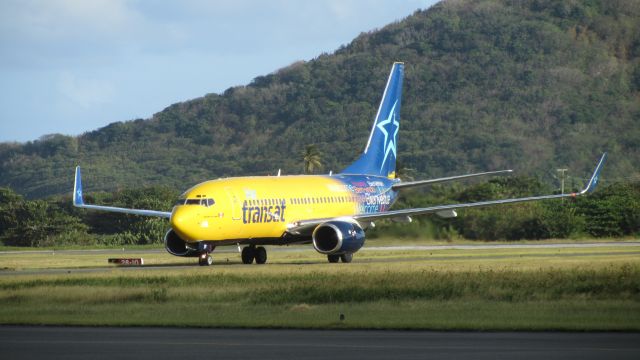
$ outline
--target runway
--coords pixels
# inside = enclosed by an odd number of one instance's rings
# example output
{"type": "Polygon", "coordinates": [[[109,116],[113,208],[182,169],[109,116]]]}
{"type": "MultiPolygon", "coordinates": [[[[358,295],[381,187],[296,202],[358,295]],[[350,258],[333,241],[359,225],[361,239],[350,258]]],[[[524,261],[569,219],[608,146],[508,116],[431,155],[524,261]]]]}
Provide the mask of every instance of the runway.
{"type": "Polygon", "coordinates": [[[93,328],[71,327],[28,327],[0,326],[0,358],[7,359],[137,359],[202,358],[237,359],[395,359],[453,359],[457,358],[486,359],[640,359],[640,333],[604,333],[448,332],[393,331],[309,330],[265,330],[153,328],[93,328]]]}
{"type": "Polygon", "coordinates": [[[430,245],[426,246],[422,245],[410,246],[390,246],[384,247],[366,246],[362,249],[368,250],[381,251],[390,250],[410,250],[414,251],[437,250],[476,250],[499,249],[547,249],[551,248],[555,249],[572,248],[589,248],[612,247],[625,247],[640,246],[640,242],[634,241],[629,242],[612,242],[590,243],[554,243],[532,244],[502,244],[498,243],[492,244],[479,244],[457,245],[430,245]]]}
{"type": "MultiPolygon", "coordinates": [[[[630,248],[634,247],[640,249],[640,241],[621,242],[577,243],[513,244],[499,244],[438,245],[382,246],[365,246],[362,250],[377,252],[405,251],[412,252],[446,250],[471,250],[510,249],[557,249],[630,248]]],[[[107,249],[64,250],[52,250],[0,251],[0,264],[2,259],[11,256],[23,256],[33,254],[47,255],[62,254],[83,256],[84,255],[107,254],[134,254],[138,255],[164,253],[164,249],[126,249],[121,250],[107,249]]],[[[112,266],[36,269],[26,269],[5,271],[0,267],[0,277],[8,276],[27,275],[93,273],[113,271],[116,267],[112,266]]],[[[640,255],[640,251],[627,251],[623,253],[612,252],[603,249],[603,252],[579,254],[539,254],[495,255],[474,255],[473,259],[495,260],[517,256],[519,258],[546,257],[578,257],[598,255],[605,256],[613,256],[635,254],[640,255]]],[[[457,260],[469,259],[468,255],[457,256],[453,255],[441,256],[430,256],[404,257],[400,259],[364,259],[357,257],[353,261],[363,263],[380,263],[422,261],[457,260]]],[[[133,267],[117,267],[120,271],[184,269],[198,268],[195,264],[187,264],[148,265],[133,267]]],[[[214,266],[231,266],[242,265],[236,262],[220,262],[216,260],[217,255],[225,254],[235,256],[238,252],[235,247],[224,247],[214,252],[214,266]]],[[[270,246],[268,251],[277,253],[294,252],[306,252],[313,251],[313,248],[305,246],[270,246]]],[[[289,264],[310,264],[325,263],[324,259],[318,258],[317,260],[305,261],[299,261],[289,264]]],[[[289,263],[279,263],[284,266],[289,263]]]]}

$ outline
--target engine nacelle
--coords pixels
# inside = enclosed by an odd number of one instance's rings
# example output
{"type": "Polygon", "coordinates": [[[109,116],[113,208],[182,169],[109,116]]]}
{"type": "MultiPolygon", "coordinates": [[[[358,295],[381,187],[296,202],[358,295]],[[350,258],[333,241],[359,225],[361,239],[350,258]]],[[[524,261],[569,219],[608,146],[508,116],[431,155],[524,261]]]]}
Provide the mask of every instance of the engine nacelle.
{"type": "Polygon", "coordinates": [[[314,247],[319,253],[330,255],[337,254],[354,253],[360,249],[364,244],[365,240],[365,232],[357,223],[345,221],[330,221],[318,225],[313,232],[312,237],[314,247]]]}
{"type": "Polygon", "coordinates": [[[165,249],[171,254],[175,256],[190,257],[196,257],[200,255],[198,251],[187,246],[187,243],[183,239],[178,236],[172,228],[164,235],[164,241],[165,249]]]}

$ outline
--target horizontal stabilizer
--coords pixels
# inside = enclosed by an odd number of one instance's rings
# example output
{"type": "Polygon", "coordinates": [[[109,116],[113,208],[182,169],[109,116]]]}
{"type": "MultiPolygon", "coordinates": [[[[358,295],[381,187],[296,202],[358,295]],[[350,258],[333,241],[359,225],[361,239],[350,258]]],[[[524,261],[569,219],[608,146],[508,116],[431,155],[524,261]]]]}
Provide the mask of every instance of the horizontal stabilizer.
{"type": "Polygon", "coordinates": [[[426,180],[407,182],[401,182],[393,185],[391,189],[395,190],[405,189],[408,188],[422,186],[445,182],[453,181],[482,176],[496,175],[511,174],[514,170],[501,170],[499,171],[495,171],[478,173],[446,177],[426,180]]]}

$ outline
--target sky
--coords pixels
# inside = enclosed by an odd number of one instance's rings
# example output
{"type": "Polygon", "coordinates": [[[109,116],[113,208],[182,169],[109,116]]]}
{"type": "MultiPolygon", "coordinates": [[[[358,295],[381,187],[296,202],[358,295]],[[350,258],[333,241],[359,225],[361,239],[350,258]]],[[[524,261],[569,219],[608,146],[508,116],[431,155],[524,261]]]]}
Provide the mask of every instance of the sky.
{"type": "Polygon", "coordinates": [[[360,33],[374,30],[434,4],[435,0],[319,0],[310,1],[288,0],[177,0],[173,1],[111,0],[0,0],[0,141],[31,141],[48,134],[78,135],[114,122],[150,117],[170,105],[212,93],[221,93],[229,87],[248,84],[255,77],[268,74],[299,60],[310,60],[323,53],[330,53],[347,44],[360,33]]]}

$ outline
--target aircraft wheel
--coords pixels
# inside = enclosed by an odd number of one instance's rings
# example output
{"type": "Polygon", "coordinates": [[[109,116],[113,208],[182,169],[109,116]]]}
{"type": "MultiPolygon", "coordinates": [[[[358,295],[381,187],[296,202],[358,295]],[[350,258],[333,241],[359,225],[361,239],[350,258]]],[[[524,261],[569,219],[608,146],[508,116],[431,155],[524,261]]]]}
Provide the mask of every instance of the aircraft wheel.
{"type": "Polygon", "coordinates": [[[327,255],[328,261],[331,263],[335,263],[339,262],[340,258],[340,255],[335,255],[335,254],[333,255],[327,255]]]}
{"type": "Polygon", "coordinates": [[[263,247],[257,247],[255,253],[255,258],[256,264],[265,264],[267,260],[267,253],[265,248],[263,247]]]}
{"type": "MultiPolygon", "coordinates": [[[[247,246],[242,249],[241,256],[243,264],[249,264],[253,263],[255,256],[255,252],[256,254],[255,248],[251,246],[247,246]]],[[[265,253],[265,257],[266,259],[266,255],[265,253]]]]}
{"type": "Polygon", "coordinates": [[[353,258],[353,254],[351,253],[348,253],[340,255],[340,258],[343,263],[349,263],[351,262],[353,258]]]}
{"type": "Polygon", "coordinates": [[[206,253],[199,256],[199,265],[202,266],[209,266],[213,264],[213,258],[210,254],[206,254],[206,253]]]}

